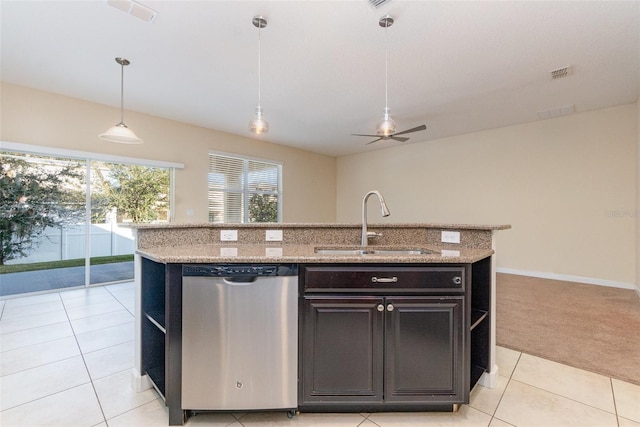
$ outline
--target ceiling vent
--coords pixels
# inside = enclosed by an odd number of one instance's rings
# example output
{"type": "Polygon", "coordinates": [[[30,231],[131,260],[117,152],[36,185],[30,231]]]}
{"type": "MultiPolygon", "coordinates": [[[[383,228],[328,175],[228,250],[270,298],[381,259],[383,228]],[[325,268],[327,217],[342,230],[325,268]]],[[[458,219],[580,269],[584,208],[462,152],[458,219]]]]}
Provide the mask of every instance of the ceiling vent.
{"type": "Polygon", "coordinates": [[[374,7],[377,8],[379,8],[390,2],[392,0],[368,0],[369,4],[374,7]]]}
{"type": "Polygon", "coordinates": [[[575,112],[575,107],[574,103],[569,105],[563,106],[547,110],[542,111],[538,111],[538,117],[541,119],[546,119],[571,114],[575,112]]]}
{"type": "Polygon", "coordinates": [[[131,0],[107,0],[107,4],[113,7],[131,15],[146,22],[153,22],[157,16],[157,12],[135,1],[131,0]]]}
{"type": "Polygon", "coordinates": [[[571,75],[572,71],[572,67],[570,66],[565,66],[567,67],[560,68],[550,71],[551,79],[554,80],[563,78],[568,76],[571,75]]]}

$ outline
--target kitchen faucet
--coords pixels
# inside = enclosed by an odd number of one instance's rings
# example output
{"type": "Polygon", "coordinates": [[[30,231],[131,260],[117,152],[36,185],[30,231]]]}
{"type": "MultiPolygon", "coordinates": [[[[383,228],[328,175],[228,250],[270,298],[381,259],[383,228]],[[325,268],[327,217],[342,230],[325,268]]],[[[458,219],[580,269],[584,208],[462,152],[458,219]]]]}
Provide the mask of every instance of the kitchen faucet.
{"type": "Polygon", "coordinates": [[[362,229],[361,246],[368,246],[368,239],[371,237],[376,237],[382,235],[377,233],[367,231],[367,201],[370,196],[375,194],[378,198],[380,203],[381,209],[381,215],[384,217],[390,216],[390,212],[382,195],[378,190],[372,190],[365,194],[362,203],[362,229]]]}

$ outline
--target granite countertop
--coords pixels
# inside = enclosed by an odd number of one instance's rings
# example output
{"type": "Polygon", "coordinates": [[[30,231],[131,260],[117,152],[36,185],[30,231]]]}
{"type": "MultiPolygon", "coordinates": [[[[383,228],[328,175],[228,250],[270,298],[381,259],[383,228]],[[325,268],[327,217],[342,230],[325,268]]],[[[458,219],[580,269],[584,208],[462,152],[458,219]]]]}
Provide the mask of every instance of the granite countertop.
{"type": "MultiPolygon", "coordinates": [[[[472,263],[492,255],[494,251],[490,249],[460,248],[453,249],[427,245],[410,245],[411,249],[424,249],[434,252],[429,254],[409,255],[377,255],[373,254],[357,255],[315,254],[316,247],[327,248],[336,247],[329,245],[251,244],[196,244],[192,245],[156,247],[136,250],[136,254],[157,262],[166,263],[316,263],[472,263]]],[[[368,249],[378,249],[399,248],[399,246],[382,246],[370,245],[368,249]]],[[[360,246],[348,246],[353,249],[360,246]]]]}
{"type": "MultiPolygon", "coordinates": [[[[127,223],[119,225],[136,229],[165,229],[196,228],[263,228],[267,229],[306,228],[362,228],[362,223],[159,223],[155,224],[151,223],[127,223]]],[[[420,223],[385,223],[383,224],[369,223],[368,228],[422,228],[445,229],[489,230],[503,230],[510,229],[512,225],[506,224],[491,225],[485,224],[420,223]]]]}

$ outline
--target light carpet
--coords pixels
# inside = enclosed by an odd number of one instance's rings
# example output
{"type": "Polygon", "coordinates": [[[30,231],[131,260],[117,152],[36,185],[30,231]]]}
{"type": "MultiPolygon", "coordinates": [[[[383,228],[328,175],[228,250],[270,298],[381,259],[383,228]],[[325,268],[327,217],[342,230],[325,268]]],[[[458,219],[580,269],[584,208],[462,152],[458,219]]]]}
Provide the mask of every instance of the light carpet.
{"type": "Polygon", "coordinates": [[[633,290],[497,273],[496,338],[498,345],[625,381],[640,385],[640,299],[633,290]]]}

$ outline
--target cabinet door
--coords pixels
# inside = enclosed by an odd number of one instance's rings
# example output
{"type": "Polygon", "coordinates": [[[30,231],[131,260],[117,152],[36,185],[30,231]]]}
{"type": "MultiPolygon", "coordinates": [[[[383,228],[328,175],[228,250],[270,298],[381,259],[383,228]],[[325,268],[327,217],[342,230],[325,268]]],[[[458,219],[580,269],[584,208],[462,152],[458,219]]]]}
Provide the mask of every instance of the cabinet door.
{"type": "Polygon", "coordinates": [[[301,356],[301,388],[300,405],[322,402],[339,404],[361,402],[366,403],[381,402],[383,397],[383,324],[382,297],[304,297],[303,302],[303,324],[301,328],[302,349],[301,356]]]}
{"type": "Polygon", "coordinates": [[[386,321],[385,380],[385,402],[405,402],[428,401],[432,403],[460,403],[464,397],[464,388],[466,373],[464,361],[463,316],[464,297],[439,298],[387,298],[385,302],[386,321]]]}

